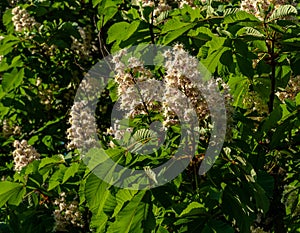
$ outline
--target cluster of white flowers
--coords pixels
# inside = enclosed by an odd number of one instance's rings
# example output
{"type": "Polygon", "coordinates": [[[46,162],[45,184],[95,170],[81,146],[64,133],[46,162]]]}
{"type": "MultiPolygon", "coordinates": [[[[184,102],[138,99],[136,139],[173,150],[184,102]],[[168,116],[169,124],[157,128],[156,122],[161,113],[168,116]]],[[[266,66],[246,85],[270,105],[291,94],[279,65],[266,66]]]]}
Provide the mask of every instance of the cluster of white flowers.
{"type": "MultiPolygon", "coordinates": [[[[178,3],[179,8],[183,8],[185,5],[189,5],[190,6],[195,7],[194,2],[194,0],[179,0],[178,3]]],[[[206,0],[201,0],[202,3],[206,2],[206,0]]]]}
{"type": "Polygon", "coordinates": [[[14,163],[14,170],[19,172],[20,170],[21,172],[22,168],[27,166],[27,165],[35,160],[37,160],[40,158],[40,154],[30,145],[29,146],[26,140],[22,140],[20,143],[18,140],[15,140],[13,145],[16,149],[13,151],[14,163]]]}
{"type": "Polygon", "coordinates": [[[289,1],[283,0],[242,0],[241,3],[241,10],[242,10],[254,15],[261,20],[263,20],[264,19],[269,8],[272,3],[275,7],[275,9],[279,7],[280,5],[289,4],[289,1]]]}
{"type": "Polygon", "coordinates": [[[245,11],[254,15],[262,20],[264,16],[264,12],[268,10],[270,3],[270,1],[268,0],[243,0],[241,3],[241,10],[245,11]]]}
{"type": "Polygon", "coordinates": [[[95,45],[95,41],[93,41],[92,32],[92,30],[90,26],[87,26],[83,28],[82,27],[78,27],[78,31],[80,35],[81,39],[78,39],[72,36],[71,37],[73,41],[71,48],[73,51],[79,55],[84,58],[88,58],[91,54],[92,51],[96,51],[97,49],[97,47],[95,45]]]}
{"type": "Polygon", "coordinates": [[[250,230],[251,232],[252,233],[270,233],[265,231],[261,228],[259,227],[254,228],[256,227],[251,226],[250,230]]]}
{"type": "Polygon", "coordinates": [[[69,122],[71,126],[67,131],[67,137],[70,141],[67,147],[68,149],[85,148],[91,148],[96,146],[97,142],[96,138],[92,137],[96,134],[96,128],[97,130],[95,119],[92,112],[88,106],[88,102],[83,100],[79,102],[75,102],[71,109],[70,115],[69,122]]]}
{"type": "Polygon", "coordinates": [[[155,18],[159,16],[161,13],[171,10],[171,6],[169,5],[168,4],[165,0],[160,0],[156,7],[154,8],[153,15],[155,18]]]}
{"type": "Polygon", "coordinates": [[[150,0],[137,0],[132,3],[141,7],[140,10],[143,18],[143,9],[146,7],[152,7],[153,9],[153,21],[152,23],[156,24],[161,20],[157,20],[157,19],[161,14],[166,12],[172,9],[172,7],[168,4],[166,0],[156,0],[158,1],[150,0]]]}
{"type": "Polygon", "coordinates": [[[55,200],[53,204],[59,208],[54,211],[55,227],[54,231],[68,231],[68,227],[73,226],[80,228],[84,228],[84,222],[82,218],[82,214],[79,209],[78,207],[78,203],[77,201],[73,201],[69,203],[66,200],[66,193],[62,191],[59,198],[55,200]]]}
{"type": "Polygon", "coordinates": [[[8,137],[12,135],[17,135],[21,134],[21,127],[19,126],[12,125],[10,121],[6,119],[4,119],[2,123],[2,132],[4,137],[8,137]]]}
{"type": "Polygon", "coordinates": [[[101,93],[98,87],[101,85],[101,79],[93,78],[88,72],[87,74],[86,72],[85,77],[81,82],[76,94],[80,97],[77,97],[82,100],[83,99],[87,100],[88,101],[94,101],[95,99],[95,97],[100,97],[100,95],[105,95],[105,93],[101,93]]]}
{"type": "Polygon", "coordinates": [[[125,60],[129,62],[126,66],[121,60],[122,55],[126,59],[126,53],[124,50],[118,53],[112,60],[115,65],[116,74],[115,79],[118,84],[118,93],[121,101],[120,108],[129,113],[127,117],[133,117],[139,114],[147,114],[152,111],[163,114],[164,118],[163,126],[167,127],[171,125],[178,124],[182,120],[196,125],[201,122],[203,126],[207,126],[207,121],[209,117],[209,108],[206,99],[215,104],[225,100],[228,119],[232,119],[231,115],[233,111],[232,104],[232,97],[229,93],[229,86],[224,83],[221,79],[216,80],[212,79],[206,82],[202,81],[199,71],[199,63],[197,59],[191,56],[184,50],[182,45],[178,44],[170,50],[165,51],[163,55],[165,59],[164,67],[165,73],[162,78],[162,82],[155,79],[150,71],[144,68],[143,63],[136,58],[132,57],[125,60]],[[224,99],[218,97],[218,86],[221,86],[224,99]],[[194,122],[196,120],[199,122],[194,122]]]}
{"type": "MultiPolygon", "coordinates": [[[[182,112],[184,115],[184,119],[190,120],[189,113],[192,113],[192,109],[194,107],[200,121],[208,116],[208,109],[207,104],[205,100],[201,94],[201,90],[199,89],[199,85],[201,85],[203,91],[205,89],[202,83],[199,83],[200,79],[198,67],[198,60],[194,57],[190,56],[189,53],[184,50],[182,45],[176,44],[171,51],[170,49],[164,53],[165,61],[166,75],[164,78],[166,84],[167,90],[180,90],[189,100],[192,105],[190,107],[188,103],[183,103],[182,96],[174,93],[174,91],[167,91],[165,96],[164,109],[164,114],[166,118],[166,124],[177,122],[174,118],[174,112],[178,113],[182,112]],[[189,106],[186,110],[185,108],[189,106]]],[[[211,85],[207,85],[207,89],[211,85]]]]}
{"type": "Polygon", "coordinates": [[[159,110],[160,106],[155,100],[162,93],[162,89],[158,89],[161,87],[160,82],[154,79],[152,74],[149,70],[145,68],[142,62],[138,59],[134,57],[129,58],[127,67],[121,60],[121,57],[125,55],[125,50],[123,50],[113,57],[112,61],[115,65],[116,76],[115,79],[118,84],[118,94],[121,100],[120,108],[125,111],[126,111],[127,117],[133,117],[140,114],[145,114],[151,111],[159,110]],[[134,77],[139,75],[139,78],[134,77]]]}
{"type": "Polygon", "coordinates": [[[296,96],[299,92],[300,94],[300,75],[293,77],[289,80],[289,81],[287,86],[284,91],[280,91],[276,92],[276,94],[281,101],[284,102],[285,99],[295,99],[296,96]]]}
{"type": "Polygon", "coordinates": [[[47,1],[49,0],[11,0],[9,1],[10,5],[15,5],[21,3],[29,3],[27,4],[36,3],[42,3],[47,1]]]}
{"type": "Polygon", "coordinates": [[[12,16],[13,14],[12,21],[13,23],[16,31],[18,32],[22,32],[24,30],[31,30],[39,25],[35,20],[34,18],[30,16],[28,12],[24,9],[23,10],[20,6],[16,6],[16,7],[12,9],[12,16]]]}

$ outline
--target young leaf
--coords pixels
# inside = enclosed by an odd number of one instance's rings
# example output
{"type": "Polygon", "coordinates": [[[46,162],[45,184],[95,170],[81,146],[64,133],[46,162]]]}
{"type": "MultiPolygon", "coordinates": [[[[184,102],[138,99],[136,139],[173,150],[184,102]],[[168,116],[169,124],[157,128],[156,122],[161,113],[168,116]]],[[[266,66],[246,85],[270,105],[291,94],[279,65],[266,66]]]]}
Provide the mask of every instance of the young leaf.
{"type": "Polygon", "coordinates": [[[276,9],[275,9],[271,16],[268,18],[268,22],[271,22],[275,20],[283,18],[283,17],[295,14],[297,14],[297,10],[294,6],[290,5],[281,5],[276,9]]]}

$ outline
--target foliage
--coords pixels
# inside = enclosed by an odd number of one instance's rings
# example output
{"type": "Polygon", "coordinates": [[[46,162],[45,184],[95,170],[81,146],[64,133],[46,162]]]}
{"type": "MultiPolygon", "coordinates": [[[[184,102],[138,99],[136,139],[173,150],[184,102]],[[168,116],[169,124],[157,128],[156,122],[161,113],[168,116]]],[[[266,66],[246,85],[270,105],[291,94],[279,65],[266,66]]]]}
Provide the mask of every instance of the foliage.
{"type": "MultiPolygon", "coordinates": [[[[300,108],[299,79],[300,75],[299,4],[277,5],[273,0],[261,16],[241,9],[239,1],[170,1],[159,4],[155,1],[97,0],[27,0],[0,2],[0,80],[0,118],[2,130],[0,134],[0,177],[0,232],[58,232],[66,229],[72,232],[197,232],[205,233],[214,232],[257,232],[259,228],[266,232],[300,232],[300,169],[300,108]],[[138,147],[154,137],[147,128],[153,120],[162,120],[162,115],[155,111],[131,119],[132,134],[124,133],[121,140],[106,132],[110,126],[110,115],[118,94],[118,82],[111,79],[97,106],[97,122],[99,138],[104,149],[91,149],[85,158],[90,161],[88,166],[77,149],[68,147],[73,134],[68,131],[73,122],[69,122],[76,91],[87,72],[98,60],[121,49],[141,44],[154,44],[174,46],[182,45],[184,49],[197,58],[215,78],[221,77],[228,87],[233,100],[229,109],[228,135],[219,158],[208,172],[200,177],[197,173],[207,146],[207,138],[200,141],[196,154],[182,174],[163,186],[147,190],[122,189],[106,183],[95,175],[98,164],[102,162],[99,156],[105,151],[114,161],[132,168],[155,167],[170,158],[178,146],[180,128],[176,124],[167,131],[167,143],[150,155],[136,155],[127,150],[132,146],[138,147]],[[31,146],[25,154],[19,153],[25,164],[20,171],[13,170],[17,160],[14,145],[17,140],[22,144],[23,140],[31,146]],[[39,159],[27,161],[26,153],[32,153],[33,147],[39,154],[39,159]],[[55,213],[61,214],[65,229],[60,229],[55,213]],[[28,15],[18,16],[17,6],[27,11],[28,15]],[[63,192],[64,208],[55,203],[61,196],[63,192]],[[79,216],[84,224],[79,224],[69,215],[79,216]],[[19,21],[29,23],[16,26],[19,21]],[[140,142],[133,146],[132,140],[140,142]]],[[[152,71],[158,76],[164,69],[152,71]]]]}

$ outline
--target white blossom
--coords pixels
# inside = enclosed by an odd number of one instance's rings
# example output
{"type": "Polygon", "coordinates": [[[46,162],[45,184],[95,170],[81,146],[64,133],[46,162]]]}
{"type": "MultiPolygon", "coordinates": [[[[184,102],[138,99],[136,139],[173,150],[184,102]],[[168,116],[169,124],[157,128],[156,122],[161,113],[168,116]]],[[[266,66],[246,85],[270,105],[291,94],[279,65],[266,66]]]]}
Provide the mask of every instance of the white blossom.
{"type": "Polygon", "coordinates": [[[22,140],[20,143],[18,140],[15,140],[13,145],[16,149],[13,151],[14,163],[14,170],[19,172],[23,169],[22,168],[27,166],[27,165],[35,160],[39,160],[40,156],[40,155],[30,144],[29,146],[26,140],[22,140]]]}
{"type": "Polygon", "coordinates": [[[13,14],[12,21],[13,23],[16,31],[18,32],[22,32],[25,30],[31,30],[39,25],[35,20],[34,18],[30,16],[28,12],[24,9],[23,10],[20,6],[16,6],[16,7],[12,9],[12,16],[13,14]]]}
{"type": "Polygon", "coordinates": [[[71,46],[71,49],[76,53],[82,57],[85,58],[89,58],[91,55],[92,51],[96,51],[97,49],[96,45],[95,47],[95,42],[93,39],[92,35],[92,31],[91,27],[87,26],[85,27],[78,27],[78,31],[80,35],[80,39],[78,39],[73,36],[71,36],[73,42],[71,46]]]}
{"type": "Polygon", "coordinates": [[[67,131],[67,137],[70,141],[67,147],[68,149],[85,148],[91,148],[97,145],[97,141],[94,136],[96,132],[96,125],[95,118],[93,115],[93,113],[88,106],[87,101],[81,101],[79,102],[75,102],[71,109],[70,114],[69,122],[71,126],[67,131]]]}
{"type": "Polygon", "coordinates": [[[70,202],[66,202],[66,194],[67,193],[64,192],[60,193],[60,197],[56,199],[53,203],[54,205],[58,207],[58,209],[55,209],[53,213],[55,221],[55,225],[54,230],[57,231],[66,231],[70,230],[68,228],[72,225],[79,228],[83,228],[84,226],[84,222],[82,218],[82,214],[79,209],[78,202],[74,200],[74,201],[70,202]]]}

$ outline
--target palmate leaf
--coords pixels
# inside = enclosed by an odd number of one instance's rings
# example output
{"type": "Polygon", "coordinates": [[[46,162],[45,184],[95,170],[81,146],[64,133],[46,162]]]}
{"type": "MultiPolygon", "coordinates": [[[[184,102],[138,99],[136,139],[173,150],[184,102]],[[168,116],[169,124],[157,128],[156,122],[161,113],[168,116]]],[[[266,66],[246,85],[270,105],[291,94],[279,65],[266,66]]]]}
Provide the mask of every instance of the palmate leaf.
{"type": "Polygon", "coordinates": [[[2,181],[4,182],[0,182],[0,207],[1,207],[7,202],[14,205],[19,205],[21,202],[23,198],[26,193],[25,187],[22,184],[10,182],[8,181],[2,181]]]}
{"type": "Polygon", "coordinates": [[[151,214],[151,207],[148,203],[143,201],[143,199],[146,193],[146,191],[141,191],[136,195],[131,199],[131,200],[119,213],[116,217],[116,221],[112,223],[109,227],[107,231],[109,233],[117,233],[121,232],[125,233],[136,232],[134,233],[144,232],[148,232],[145,228],[145,224],[149,226],[149,222],[152,222],[151,216],[153,217],[151,214]]]}
{"type": "Polygon", "coordinates": [[[269,16],[268,22],[271,22],[275,20],[283,18],[283,17],[295,14],[297,14],[297,10],[294,6],[290,5],[282,5],[280,6],[276,9],[274,11],[270,17],[269,16]]]}
{"type": "Polygon", "coordinates": [[[136,190],[120,189],[116,195],[116,200],[117,204],[115,208],[114,209],[114,213],[112,217],[115,217],[120,211],[124,205],[127,201],[131,201],[131,200],[138,191],[136,190]]]}
{"type": "Polygon", "coordinates": [[[105,205],[106,200],[109,198],[110,193],[109,189],[109,185],[101,180],[94,174],[92,172],[87,179],[85,187],[85,196],[89,207],[93,215],[97,215],[101,212],[102,212],[105,205]]]}

